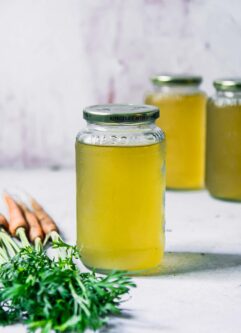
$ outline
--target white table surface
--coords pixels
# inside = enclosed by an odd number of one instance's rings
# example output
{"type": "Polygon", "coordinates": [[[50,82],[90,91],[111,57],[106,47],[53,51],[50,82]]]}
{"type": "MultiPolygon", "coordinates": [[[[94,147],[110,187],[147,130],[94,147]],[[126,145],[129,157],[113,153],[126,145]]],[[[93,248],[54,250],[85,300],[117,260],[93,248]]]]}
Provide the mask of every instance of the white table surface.
{"type": "MultiPolygon", "coordinates": [[[[206,191],[195,192],[167,192],[166,199],[166,248],[167,252],[162,271],[158,276],[134,278],[138,287],[131,292],[130,299],[123,306],[123,316],[111,319],[109,327],[102,330],[102,332],[111,333],[187,332],[197,333],[201,332],[236,333],[241,332],[241,203],[233,203],[216,200],[210,197],[206,191]]],[[[64,233],[66,241],[75,243],[75,181],[74,170],[53,171],[45,170],[17,171],[0,170],[0,189],[10,189],[18,186],[32,193],[48,210],[56,220],[64,233]]],[[[0,328],[0,332],[9,333],[21,333],[26,331],[22,325],[0,328]]],[[[5,209],[1,199],[0,208],[1,212],[5,209]]]]}

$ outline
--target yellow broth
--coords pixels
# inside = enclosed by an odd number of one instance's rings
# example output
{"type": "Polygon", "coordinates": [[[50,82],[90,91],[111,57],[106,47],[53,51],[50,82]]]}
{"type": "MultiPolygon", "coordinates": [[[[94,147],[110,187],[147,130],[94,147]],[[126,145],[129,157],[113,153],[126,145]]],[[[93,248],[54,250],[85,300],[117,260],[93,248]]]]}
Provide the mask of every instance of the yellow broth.
{"type": "Polygon", "coordinates": [[[225,199],[241,200],[241,105],[235,105],[217,106],[211,100],[208,104],[207,121],[207,150],[206,185],[210,193],[214,196],[225,199]]]}
{"type": "Polygon", "coordinates": [[[82,258],[85,265],[89,267],[101,270],[109,270],[113,269],[135,271],[146,270],[158,267],[162,261],[164,249],[164,148],[165,142],[143,146],[104,146],[90,145],[76,142],[77,197],[77,244],[82,250],[82,258]]]}
{"type": "Polygon", "coordinates": [[[168,188],[177,189],[198,189],[204,186],[205,152],[205,110],[206,98],[203,93],[199,92],[188,95],[168,94],[154,94],[147,96],[145,102],[156,106],[160,108],[160,117],[157,121],[157,125],[164,130],[166,134],[167,144],[166,169],[167,177],[166,183],[168,188]]]}

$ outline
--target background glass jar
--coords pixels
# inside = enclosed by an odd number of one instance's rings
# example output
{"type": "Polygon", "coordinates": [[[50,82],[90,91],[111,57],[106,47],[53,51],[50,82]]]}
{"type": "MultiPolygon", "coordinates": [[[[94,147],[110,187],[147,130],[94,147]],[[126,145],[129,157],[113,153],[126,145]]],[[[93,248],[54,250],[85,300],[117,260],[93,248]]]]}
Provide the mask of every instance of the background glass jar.
{"type": "Polygon", "coordinates": [[[149,94],[144,101],[147,104],[155,105],[160,108],[161,113],[157,123],[165,132],[167,140],[167,155],[166,159],[167,171],[167,187],[173,189],[199,189],[204,186],[205,154],[205,118],[206,96],[203,92],[199,90],[199,86],[202,80],[200,76],[179,75],[181,76],[167,75],[158,75],[151,79],[154,86],[154,92],[149,94]]]}
{"type": "Polygon", "coordinates": [[[214,81],[214,86],[217,91],[216,95],[210,99],[208,103],[207,122],[207,146],[206,169],[206,185],[211,195],[220,198],[234,200],[241,200],[241,78],[239,79],[223,79],[214,81]]]}
{"type": "Polygon", "coordinates": [[[164,202],[165,180],[165,141],[163,131],[154,124],[159,115],[159,109],[151,106],[119,105],[95,105],[84,109],[84,117],[87,121],[87,127],[77,135],[76,144],[77,201],[77,244],[82,250],[82,260],[86,266],[102,271],[117,269],[138,272],[151,272],[159,267],[162,260],[164,249],[164,202]]]}

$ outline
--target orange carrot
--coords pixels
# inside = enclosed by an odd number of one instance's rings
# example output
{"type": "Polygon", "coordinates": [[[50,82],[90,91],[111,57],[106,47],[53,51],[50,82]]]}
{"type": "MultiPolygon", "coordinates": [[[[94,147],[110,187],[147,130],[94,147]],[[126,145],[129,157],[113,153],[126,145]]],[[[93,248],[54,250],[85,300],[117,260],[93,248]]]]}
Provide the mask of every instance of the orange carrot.
{"type": "Polygon", "coordinates": [[[54,231],[58,232],[58,229],[56,224],[54,221],[37,201],[33,198],[31,198],[31,204],[35,214],[37,214],[36,215],[45,234],[46,235],[48,235],[50,232],[54,231]]]}
{"type": "Polygon", "coordinates": [[[40,224],[36,216],[23,202],[19,203],[18,204],[22,210],[22,211],[29,226],[29,238],[31,242],[33,242],[38,238],[40,238],[43,242],[44,237],[44,233],[40,224]]]}
{"type": "Polygon", "coordinates": [[[6,193],[4,193],[4,198],[6,203],[8,207],[9,213],[9,230],[11,234],[11,235],[16,236],[16,232],[19,228],[23,228],[26,230],[28,229],[28,225],[20,208],[13,198],[8,194],[6,193]]]}
{"type": "Polygon", "coordinates": [[[5,216],[0,213],[0,228],[3,228],[7,231],[9,227],[8,223],[5,217],[5,216]]]}

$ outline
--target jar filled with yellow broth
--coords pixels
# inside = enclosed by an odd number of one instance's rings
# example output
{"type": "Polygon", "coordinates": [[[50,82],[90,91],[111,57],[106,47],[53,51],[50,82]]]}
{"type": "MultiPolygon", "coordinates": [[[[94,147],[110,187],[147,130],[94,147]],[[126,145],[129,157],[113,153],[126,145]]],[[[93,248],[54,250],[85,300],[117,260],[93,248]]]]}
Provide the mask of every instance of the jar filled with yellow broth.
{"type": "Polygon", "coordinates": [[[78,134],[76,140],[77,205],[77,243],[81,251],[83,263],[90,268],[102,272],[110,270],[125,270],[137,273],[146,273],[156,271],[161,263],[164,251],[164,202],[165,180],[165,139],[162,130],[154,124],[159,115],[159,109],[153,106],[108,104],[86,107],[83,112],[84,118],[87,122],[87,127],[78,134]]]}
{"type": "Polygon", "coordinates": [[[239,79],[223,79],[214,81],[214,86],[217,92],[215,96],[211,98],[208,103],[207,118],[207,131],[206,182],[206,186],[212,196],[219,198],[233,200],[241,200],[241,78],[239,79]]]}
{"type": "Polygon", "coordinates": [[[182,75],[158,75],[151,78],[154,88],[154,92],[146,96],[145,103],[155,105],[162,111],[160,117],[157,121],[157,125],[163,129],[166,135],[167,141],[167,155],[166,159],[167,179],[166,183],[168,188],[173,189],[201,189],[204,185],[205,153],[205,118],[206,96],[199,88],[202,78],[198,76],[182,75]]]}

